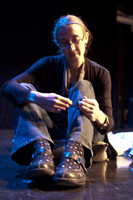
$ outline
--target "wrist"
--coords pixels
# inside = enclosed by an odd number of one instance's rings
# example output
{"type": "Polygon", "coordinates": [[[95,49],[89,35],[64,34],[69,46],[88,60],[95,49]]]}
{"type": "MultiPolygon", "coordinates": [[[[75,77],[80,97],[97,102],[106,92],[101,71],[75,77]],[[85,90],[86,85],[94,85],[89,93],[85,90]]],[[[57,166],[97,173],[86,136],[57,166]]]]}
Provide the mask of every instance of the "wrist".
{"type": "Polygon", "coordinates": [[[102,126],[104,124],[106,117],[106,115],[100,110],[99,109],[99,113],[98,113],[96,121],[95,121],[97,126],[102,126]]]}
{"type": "Polygon", "coordinates": [[[107,127],[109,123],[109,119],[107,115],[105,115],[105,119],[103,123],[99,125],[95,125],[97,126],[97,128],[101,129],[101,130],[106,128],[107,127]]]}
{"type": "Polygon", "coordinates": [[[35,103],[35,97],[37,96],[36,92],[37,93],[36,91],[30,91],[30,92],[26,97],[24,100],[25,103],[35,103]]]}

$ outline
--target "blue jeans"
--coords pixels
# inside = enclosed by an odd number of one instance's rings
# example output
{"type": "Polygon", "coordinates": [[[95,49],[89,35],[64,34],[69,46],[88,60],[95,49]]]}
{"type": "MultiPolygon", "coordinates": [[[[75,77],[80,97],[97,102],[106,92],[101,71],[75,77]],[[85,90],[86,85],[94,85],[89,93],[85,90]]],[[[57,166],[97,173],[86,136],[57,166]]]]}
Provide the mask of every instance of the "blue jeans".
{"type": "MultiPolygon", "coordinates": [[[[104,141],[104,136],[100,134],[94,126],[94,123],[90,121],[88,117],[81,112],[77,105],[77,101],[82,99],[85,96],[91,99],[95,99],[95,95],[94,90],[92,85],[89,81],[83,80],[77,82],[70,88],[68,97],[73,101],[73,105],[68,108],[67,113],[63,112],[60,114],[55,114],[56,117],[52,118],[49,113],[48,113],[38,105],[31,103],[27,104],[23,104],[20,106],[14,106],[13,118],[14,136],[13,146],[11,156],[13,160],[20,164],[19,159],[21,156],[21,164],[23,164],[23,160],[25,160],[24,154],[31,154],[32,152],[30,148],[32,142],[38,139],[43,138],[49,141],[52,147],[54,147],[54,141],[60,139],[66,139],[66,141],[75,141],[81,144],[85,147],[85,152],[86,166],[89,166],[91,163],[91,159],[93,155],[92,146],[92,141],[104,141]],[[60,122],[57,123],[57,119],[61,119],[60,122]],[[63,118],[63,124],[61,121],[63,118]]],[[[22,87],[30,88],[30,90],[36,90],[33,85],[25,83],[21,83],[22,87]]]]}

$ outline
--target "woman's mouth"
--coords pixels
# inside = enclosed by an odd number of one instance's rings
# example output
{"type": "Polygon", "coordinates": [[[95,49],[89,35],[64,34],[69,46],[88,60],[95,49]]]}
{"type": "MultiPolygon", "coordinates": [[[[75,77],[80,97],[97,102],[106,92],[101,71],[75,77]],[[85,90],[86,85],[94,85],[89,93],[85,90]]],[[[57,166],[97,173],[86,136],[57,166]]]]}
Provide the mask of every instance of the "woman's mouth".
{"type": "Polygon", "coordinates": [[[76,53],[70,53],[71,58],[72,57],[74,57],[78,54],[76,53]]]}

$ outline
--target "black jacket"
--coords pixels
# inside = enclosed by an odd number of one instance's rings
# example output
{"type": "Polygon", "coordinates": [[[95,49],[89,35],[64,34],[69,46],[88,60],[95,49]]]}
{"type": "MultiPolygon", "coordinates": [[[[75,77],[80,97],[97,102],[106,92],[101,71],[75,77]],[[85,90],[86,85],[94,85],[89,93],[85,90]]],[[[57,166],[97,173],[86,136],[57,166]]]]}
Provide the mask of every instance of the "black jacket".
{"type": "MultiPolygon", "coordinates": [[[[48,93],[52,92],[53,93],[61,94],[61,91],[63,79],[63,71],[65,60],[66,59],[64,55],[61,55],[57,56],[53,56],[45,57],[41,59],[35,63],[27,70],[23,73],[8,81],[4,84],[1,90],[3,95],[10,101],[17,104],[21,105],[21,104],[30,91],[30,90],[27,89],[22,87],[19,83],[23,82],[28,83],[35,84],[35,82],[38,82],[40,92],[48,93]]],[[[98,101],[100,109],[109,117],[109,123],[108,127],[104,130],[97,129],[103,134],[104,134],[110,131],[114,126],[114,122],[112,114],[111,92],[111,79],[109,71],[95,62],[90,60],[87,58],[85,58],[85,75],[84,79],[90,81],[93,85],[97,101],[98,101]]]]}

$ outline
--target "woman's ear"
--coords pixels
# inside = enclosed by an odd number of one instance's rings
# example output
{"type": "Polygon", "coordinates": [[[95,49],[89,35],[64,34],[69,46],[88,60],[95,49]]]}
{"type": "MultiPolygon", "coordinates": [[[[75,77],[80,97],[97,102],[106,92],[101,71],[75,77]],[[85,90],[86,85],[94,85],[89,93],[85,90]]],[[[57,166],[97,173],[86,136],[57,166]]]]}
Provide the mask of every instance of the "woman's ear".
{"type": "Polygon", "coordinates": [[[87,45],[89,38],[89,33],[87,31],[84,36],[85,45],[86,43],[87,45]]]}

